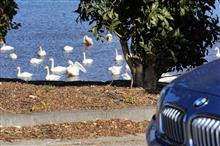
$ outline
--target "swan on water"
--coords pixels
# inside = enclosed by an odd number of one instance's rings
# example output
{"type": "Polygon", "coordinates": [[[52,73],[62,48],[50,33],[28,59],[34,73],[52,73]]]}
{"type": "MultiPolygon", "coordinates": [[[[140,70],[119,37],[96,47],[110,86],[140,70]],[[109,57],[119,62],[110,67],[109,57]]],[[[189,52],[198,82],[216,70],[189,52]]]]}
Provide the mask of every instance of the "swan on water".
{"type": "Polygon", "coordinates": [[[85,65],[94,63],[93,62],[93,59],[87,58],[86,57],[86,52],[83,52],[83,61],[81,62],[85,65]]]}
{"type": "Polygon", "coordinates": [[[40,64],[43,60],[44,59],[32,58],[31,57],[30,63],[33,64],[40,64]]]}
{"type": "Polygon", "coordinates": [[[112,40],[112,34],[108,33],[106,36],[106,38],[107,42],[111,42],[112,40]]]}
{"type": "Polygon", "coordinates": [[[128,64],[126,64],[125,69],[125,73],[120,76],[125,80],[131,80],[131,77],[128,72],[130,72],[130,68],[129,68],[128,64]]]}
{"type": "Polygon", "coordinates": [[[21,69],[18,65],[17,69],[18,73],[17,72],[17,77],[21,79],[28,79],[32,77],[34,75],[32,73],[26,72],[22,72],[21,74],[21,69]]]}
{"type": "Polygon", "coordinates": [[[131,71],[129,65],[127,63],[125,67],[126,71],[126,72],[130,72],[131,71]]]}
{"type": "Polygon", "coordinates": [[[86,35],[83,37],[83,41],[86,47],[89,47],[93,45],[93,41],[92,38],[91,38],[86,35]]]}
{"type": "Polygon", "coordinates": [[[12,53],[9,55],[12,60],[16,60],[17,59],[17,55],[14,53],[12,53]]]}
{"type": "Polygon", "coordinates": [[[76,61],[74,64],[73,61],[69,60],[68,61],[69,66],[67,68],[67,72],[69,76],[79,76],[79,72],[81,71],[85,73],[86,72],[87,72],[85,68],[78,62],[76,61]]]}
{"type": "Polygon", "coordinates": [[[38,55],[39,57],[43,57],[46,56],[46,52],[42,46],[39,47],[38,55]]]}
{"type": "Polygon", "coordinates": [[[47,69],[47,74],[45,78],[46,80],[53,81],[59,80],[61,77],[58,75],[50,74],[50,71],[48,66],[45,66],[46,71],[47,69]]]}
{"type": "Polygon", "coordinates": [[[220,58],[220,48],[219,47],[215,47],[215,49],[217,52],[216,53],[216,57],[219,58],[220,58]]]}
{"type": "Polygon", "coordinates": [[[109,67],[108,70],[111,71],[112,74],[115,75],[119,75],[121,72],[122,66],[111,66],[113,67],[109,67]]]}
{"type": "Polygon", "coordinates": [[[71,46],[66,45],[65,47],[64,45],[64,50],[67,54],[68,53],[72,52],[74,48],[71,46]]]}
{"type": "Polygon", "coordinates": [[[54,64],[54,60],[55,59],[51,58],[48,60],[51,61],[51,69],[50,69],[52,73],[57,74],[61,74],[65,73],[67,68],[62,66],[56,66],[55,68],[54,64]]]}
{"type": "Polygon", "coordinates": [[[162,77],[157,81],[160,82],[165,83],[169,83],[175,79],[179,77],[177,76],[168,76],[166,77],[162,77]]]}
{"type": "Polygon", "coordinates": [[[131,77],[128,73],[128,72],[125,73],[120,76],[125,80],[131,80],[131,77]]]}
{"type": "Polygon", "coordinates": [[[7,45],[4,43],[3,43],[1,48],[0,49],[2,51],[9,51],[14,50],[14,47],[7,45]]]}
{"type": "Polygon", "coordinates": [[[116,47],[115,50],[115,56],[116,54],[115,59],[118,63],[119,62],[123,60],[123,56],[118,54],[118,51],[116,47]]]}
{"type": "Polygon", "coordinates": [[[171,72],[167,72],[162,74],[160,79],[157,81],[160,82],[169,83],[180,76],[181,75],[187,72],[187,69],[184,68],[182,71],[177,71],[175,68],[175,70],[171,72]]]}

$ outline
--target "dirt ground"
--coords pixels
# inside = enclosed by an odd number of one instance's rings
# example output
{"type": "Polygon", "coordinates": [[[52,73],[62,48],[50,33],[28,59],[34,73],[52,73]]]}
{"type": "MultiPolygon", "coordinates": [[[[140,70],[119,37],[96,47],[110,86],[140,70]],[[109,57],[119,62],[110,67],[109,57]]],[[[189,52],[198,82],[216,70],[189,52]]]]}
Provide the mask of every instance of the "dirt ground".
{"type": "Polygon", "coordinates": [[[148,92],[141,88],[118,87],[118,86],[103,85],[71,86],[65,86],[41,85],[37,85],[24,83],[14,82],[1,82],[0,89],[0,113],[23,113],[42,112],[63,111],[67,111],[93,109],[101,109],[105,110],[108,109],[116,109],[128,107],[154,106],[156,103],[158,97],[158,93],[148,92]]]}
{"type": "MultiPolygon", "coordinates": [[[[134,88],[104,85],[94,85],[72,86],[37,85],[17,82],[1,82],[0,87],[0,114],[7,113],[25,113],[42,112],[83,110],[92,109],[94,110],[99,109],[116,109],[132,107],[138,107],[155,106],[158,96],[158,92],[154,92],[146,91],[141,88],[134,88]]],[[[139,133],[145,133],[149,121],[134,122],[134,121],[119,119],[112,119],[110,120],[101,120],[82,122],[40,125],[28,127],[0,127],[0,141],[7,141],[12,142],[21,139],[83,139],[110,136],[117,137],[127,135],[135,135],[139,133]]]]}
{"type": "Polygon", "coordinates": [[[29,127],[8,127],[0,128],[0,141],[7,141],[12,142],[21,139],[55,139],[80,139],[95,138],[99,137],[112,136],[116,137],[126,135],[134,135],[140,133],[145,133],[147,125],[148,125],[148,121],[136,122],[135,122],[128,120],[114,119],[112,120],[101,120],[82,122],[72,123],[52,124],[48,124],[29,127]]]}

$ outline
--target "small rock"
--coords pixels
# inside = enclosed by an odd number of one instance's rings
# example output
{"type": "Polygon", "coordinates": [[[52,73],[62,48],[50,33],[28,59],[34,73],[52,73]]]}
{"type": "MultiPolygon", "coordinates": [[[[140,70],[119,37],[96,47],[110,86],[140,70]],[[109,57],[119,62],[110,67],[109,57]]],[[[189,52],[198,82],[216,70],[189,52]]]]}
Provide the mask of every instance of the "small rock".
{"type": "Polygon", "coordinates": [[[34,95],[29,95],[30,98],[35,99],[39,97],[34,95]]]}

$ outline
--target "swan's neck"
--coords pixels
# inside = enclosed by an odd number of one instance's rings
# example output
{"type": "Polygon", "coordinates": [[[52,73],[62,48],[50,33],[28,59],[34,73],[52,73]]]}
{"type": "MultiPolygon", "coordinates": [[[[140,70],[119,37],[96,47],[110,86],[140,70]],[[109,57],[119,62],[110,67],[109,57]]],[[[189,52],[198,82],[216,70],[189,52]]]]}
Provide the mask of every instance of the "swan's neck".
{"type": "Polygon", "coordinates": [[[83,59],[86,60],[86,55],[84,51],[83,54],[83,59]]]}
{"type": "Polygon", "coordinates": [[[21,72],[20,68],[16,69],[18,70],[18,75],[22,74],[21,73],[21,72]]]}
{"type": "Polygon", "coordinates": [[[55,60],[51,59],[51,68],[54,68],[54,61],[55,60]]]}
{"type": "Polygon", "coordinates": [[[116,56],[118,56],[118,52],[116,48],[115,50],[116,56]]]}
{"type": "Polygon", "coordinates": [[[220,54],[220,49],[217,49],[217,54],[220,54]]]}
{"type": "Polygon", "coordinates": [[[47,76],[49,76],[50,75],[49,68],[46,68],[47,72],[47,76]]]}

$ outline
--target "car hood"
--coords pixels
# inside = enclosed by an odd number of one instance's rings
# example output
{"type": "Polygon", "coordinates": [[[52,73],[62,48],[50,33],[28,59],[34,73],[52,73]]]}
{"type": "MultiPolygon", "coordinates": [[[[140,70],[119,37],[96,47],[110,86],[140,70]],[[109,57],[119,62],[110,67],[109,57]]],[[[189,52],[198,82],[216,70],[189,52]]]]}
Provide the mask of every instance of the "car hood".
{"type": "Polygon", "coordinates": [[[220,96],[220,59],[216,60],[200,66],[193,70],[186,73],[175,80],[169,85],[171,86],[185,88],[187,88],[193,90],[207,93],[220,96]]]}

